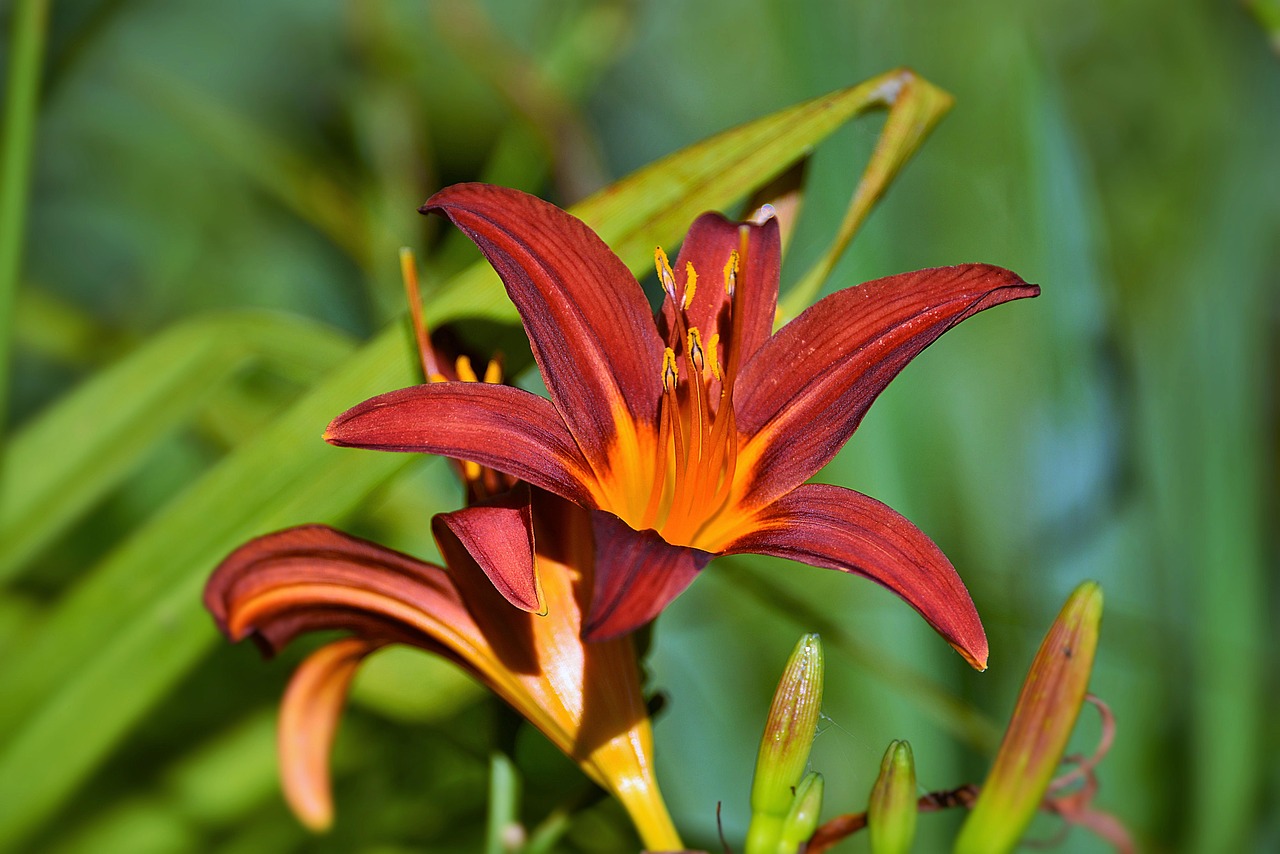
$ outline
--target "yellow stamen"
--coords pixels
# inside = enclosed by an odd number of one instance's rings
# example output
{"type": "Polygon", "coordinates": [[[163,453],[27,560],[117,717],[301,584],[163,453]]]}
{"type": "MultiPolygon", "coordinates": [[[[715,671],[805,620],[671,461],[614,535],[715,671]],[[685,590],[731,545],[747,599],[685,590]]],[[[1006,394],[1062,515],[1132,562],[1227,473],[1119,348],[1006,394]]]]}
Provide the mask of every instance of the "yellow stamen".
{"type": "Polygon", "coordinates": [[[664,349],[662,372],[662,379],[664,391],[669,392],[674,391],[677,382],[678,374],[678,369],[674,351],[669,347],[664,349]]]}
{"type": "Polygon", "coordinates": [[[489,384],[496,384],[501,382],[502,378],[502,367],[501,363],[496,357],[489,361],[482,381],[489,384]]]}
{"type": "Polygon", "coordinates": [[[457,373],[460,380],[464,382],[478,382],[479,379],[472,366],[470,359],[465,355],[461,355],[457,357],[455,364],[457,373]]]}
{"type": "Polygon", "coordinates": [[[463,474],[465,479],[468,483],[474,483],[480,480],[482,473],[481,467],[478,463],[471,461],[462,461],[463,474]]]}
{"type": "Polygon", "coordinates": [[[724,270],[724,277],[726,294],[731,297],[733,296],[736,288],[736,281],[739,269],[740,259],[737,251],[733,251],[725,265],[724,270]]]}
{"type": "Polygon", "coordinates": [[[703,373],[705,362],[704,351],[699,330],[695,327],[691,327],[688,333],[686,348],[691,363],[696,372],[703,373]]]}
{"type": "Polygon", "coordinates": [[[668,257],[661,247],[655,247],[655,264],[658,275],[663,288],[669,297],[674,301],[676,297],[674,274],[669,263],[668,257]]]}
{"type": "Polygon", "coordinates": [[[705,350],[707,359],[713,376],[716,380],[722,380],[717,352],[720,338],[719,333],[713,333],[707,342],[705,350]]]}
{"type": "Polygon", "coordinates": [[[691,305],[695,295],[697,282],[697,275],[692,262],[686,262],[686,280],[685,291],[682,303],[682,307],[686,309],[691,305]]]}

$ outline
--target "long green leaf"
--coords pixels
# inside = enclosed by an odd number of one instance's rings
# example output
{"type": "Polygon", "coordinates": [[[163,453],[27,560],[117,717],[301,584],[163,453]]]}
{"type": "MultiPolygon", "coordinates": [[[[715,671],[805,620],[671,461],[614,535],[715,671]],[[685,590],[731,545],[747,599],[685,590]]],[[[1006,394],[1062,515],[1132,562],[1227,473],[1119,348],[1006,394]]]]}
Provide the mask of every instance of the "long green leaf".
{"type": "Polygon", "coordinates": [[[239,312],[207,316],[172,328],[69,394],[17,434],[5,450],[0,488],[0,581],[11,577],[32,557],[130,472],[153,445],[209,401],[222,384],[251,363],[262,361],[293,376],[316,376],[332,368],[353,349],[349,340],[335,330],[288,315],[239,312]]]}
{"type": "MultiPolygon", "coordinates": [[[[0,847],[11,846],[44,822],[129,729],[192,668],[214,640],[214,631],[199,605],[199,590],[216,561],[245,538],[297,521],[337,521],[355,509],[367,493],[405,466],[411,457],[330,448],[317,439],[330,417],[365,397],[412,382],[401,330],[395,327],[378,336],[259,435],[237,449],[98,566],[49,617],[13,669],[10,719],[24,722],[0,752],[0,847]]],[[[739,127],[649,166],[574,208],[636,271],[648,268],[654,243],[676,243],[689,222],[702,210],[727,206],[783,170],[846,121],[871,107],[882,106],[885,83],[909,72],[895,72],[739,127]]],[[[475,266],[449,284],[427,307],[432,323],[463,315],[512,316],[490,269],[475,266]]]]}
{"type": "Polygon", "coordinates": [[[7,420],[12,316],[20,272],[26,224],[26,206],[31,177],[39,86],[46,38],[49,6],[48,0],[19,0],[12,8],[10,49],[2,135],[0,139],[0,430],[7,420]]]}

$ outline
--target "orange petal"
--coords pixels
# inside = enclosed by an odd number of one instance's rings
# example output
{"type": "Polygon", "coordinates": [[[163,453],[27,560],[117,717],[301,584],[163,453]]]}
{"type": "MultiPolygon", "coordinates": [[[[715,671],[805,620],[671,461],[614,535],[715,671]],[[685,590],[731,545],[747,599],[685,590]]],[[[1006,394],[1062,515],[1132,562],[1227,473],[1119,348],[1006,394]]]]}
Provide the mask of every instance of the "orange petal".
{"type": "Polygon", "coordinates": [[[330,753],[351,680],[363,659],[381,645],[356,638],[347,638],[322,647],[305,659],[293,674],[281,704],[278,727],[278,750],[282,784],[286,801],[301,823],[316,833],[331,827],[333,816],[329,763],[330,753]]]}

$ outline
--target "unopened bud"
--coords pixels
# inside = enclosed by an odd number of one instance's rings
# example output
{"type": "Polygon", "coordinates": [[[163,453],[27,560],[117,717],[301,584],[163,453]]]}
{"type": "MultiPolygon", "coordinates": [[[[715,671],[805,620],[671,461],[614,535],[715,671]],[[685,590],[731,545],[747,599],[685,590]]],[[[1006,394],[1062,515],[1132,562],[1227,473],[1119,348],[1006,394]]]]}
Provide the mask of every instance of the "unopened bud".
{"type": "Polygon", "coordinates": [[[1070,596],[1046,636],[1030,668],[991,771],[954,847],[957,854],[996,854],[1012,850],[1036,812],[1059,765],[1085,697],[1097,643],[1102,609],[1102,593],[1097,584],[1090,582],[1080,585],[1070,596]]]}
{"type": "Polygon", "coordinates": [[[805,770],[820,714],[823,682],[824,658],[820,640],[817,634],[806,634],[799,642],[792,654],[777,688],[767,720],[758,755],[751,795],[752,818],[748,833],[747,854],[772,854],[777,848],[782,828],[794,800],[793,790],[805,770]]]}
{"type": "Polygon", "coordinates": [[[903,854],[910,851],[915,832],[918,812],[913,754],[908,741],[892,741],[882,760],[880,772],[871,792],[868,809],[869,844],[872,854],[903,854]]]}
{"type": "Polygon", "coordinates": [[[795,791],[790,809],[783,823],[777,848],[777,854],[794,854],[802,849],[817,830],[823,801],[824,783],[822,775],[811,771],[803,779],[795,791]]]}

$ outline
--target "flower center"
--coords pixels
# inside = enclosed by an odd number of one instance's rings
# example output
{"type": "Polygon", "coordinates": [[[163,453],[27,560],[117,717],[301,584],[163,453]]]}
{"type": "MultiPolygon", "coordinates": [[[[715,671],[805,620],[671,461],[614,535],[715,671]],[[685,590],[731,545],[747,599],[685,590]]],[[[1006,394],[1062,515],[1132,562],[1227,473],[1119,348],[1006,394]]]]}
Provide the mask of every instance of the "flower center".
{"type": "MultiPolygon", "coordinates": [[[[670,543],[697,547],[704,529],[730,502],[737,461],[737,438],[731,398],[736,359],[721,367],[721,335],[714,331],[705,341],[701,330],[690,322],[689,312],[698,289],[698,273],[689,261],[682,288],[677,282],[664,251],[656,249],[655,262],[667,299],[669,327],[661,368],[663,391],[660,407],[656,465],[648,500],[638,526],[656,530],[670,543]]],[[[709,322],[727,330],[726,339],[732,341],[732,305],[741,256],[736,251],[731,253],[723,269],[726,316],[709,315],[709,322]]]]}

